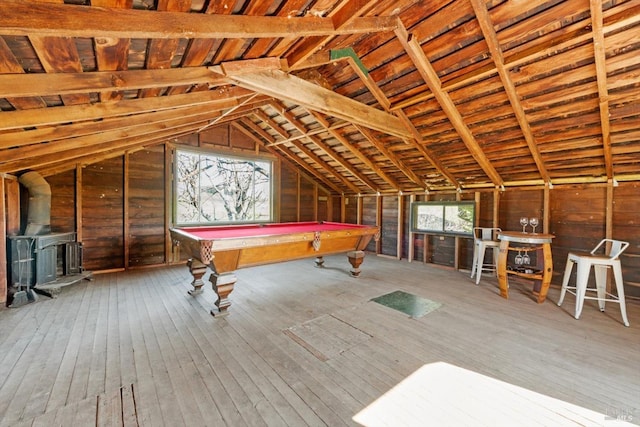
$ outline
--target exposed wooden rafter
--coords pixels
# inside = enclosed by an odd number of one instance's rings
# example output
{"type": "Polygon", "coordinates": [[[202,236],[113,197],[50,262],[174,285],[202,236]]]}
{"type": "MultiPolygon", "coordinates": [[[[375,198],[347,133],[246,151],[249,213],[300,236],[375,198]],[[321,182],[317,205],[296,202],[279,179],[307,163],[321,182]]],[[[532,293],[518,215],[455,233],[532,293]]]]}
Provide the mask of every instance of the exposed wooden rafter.
{"type": "Polygon", "coordinates": [[[524,137],[530,152],[541,176],[544,182],[550,182],[550,177],[540,153],[524,109],[514,83],[505,64],[503,53],[496,33],[484,0],[471,0],[472,5],[484,37],[487,44],[497,71],[524,137]]]}
{"type": "Polygon", "coordinates": [[[227,39],[240,38],[271,38],[288,37],[293,34],[299,37],[373,33],[381,31],[392,31],[397,24],[392,17],[370,17],[351,20],[347,24],[336,27],[332,19],[314,16],[296,17],[195,14],[176,12],[157,12],[128,9],[117,9],[49,3],[48,4],[19,0],[3,0],[0,4],[0,26],[3,34],[14,35],[47,35],[73,37],[99,37],[160,39],[191,38],[227,39]]]}
{"type": "Polygon", "coordinates": [[[245,88],[294,103],[319,112],[346,120],[392,135],[402,138],[410,136],[398,118],[385,112],[378,110],[294,76],[278,70],[270,70],[251,73],[246,73],[229,75],[225,76],[238,85],[245,88]]]}
{"type": "Polygon", "coordinates": [[[599,108],[602,133],[602,142],[604,154],[605,170],[608,179],[613,179],[614,175],[612,158],[611,143],[609,100],[607,83],[606,58],[605,43],[603,27],[602,0],[590,0],[590,5],[592,25],[595,65],[598,90],[599,108]]]}
{"type": "Polygon", "coordinates": [[[437,73],[429,61],[417,40],[409,35],[403,25],[399,25],[396,34],[400,42],[415,65],[418,71],[429,87],[445,113],[472,155],[482,169],[487,175],[495,186],[502,186],[504,182],[482,150],[472,134],[452,100],[446,91],[442,89],[442,85],[437,73]]]}
{"type": "MultiPolygon", "coordinates": [[[[23,110],[5,111],[0,114],[0,131],[88,121],[146,113],[154,111],[170,110],[207,104],[214,110],[218,106],[226,106],[230,102],[235,104],[237,99],[249,96],[254,93],[240,88],[227,88],[220,90],[185,94],[159,98],[135,99],[105,102],[79,106],[64,106],[46,109],[47,115],[35,110],[23,110]]],[[[58,132],[54,130],[48,130],[53,133],[58,132]]],[[[42,133],[48,132],[43,130],[42,133]]]]}
{"type": "MultiPolygon", "coordinates": [[[[326,153],[331,159],[339,164],[352,175],[371,189],[375,189],[377,187],[355,168],[340,156],[336,155],[332,149],[322,142],[322,140],[315,134],[309,134],[303,124],[287,111],[283,105],[279,102],[273,100],[272,107],[277,111],[283,111],[282,117],[304,135],[304,139],[309,140],[326,153]]],[[[289,141],[299,149],[306,153],[308,157],[312,159],[321,165],[327,164],[314,154],[312,155],[307,154],[306,148],[299,140],[303,138],[297,138],[289,141]]],[[[353,184],[344,182],[350,189],[354,188],[353,184]]],[[[336,174],[336,178],[340,178],[340,174],[336,174]]],[[[332,167],[332,173],[337,173],[332,167]]]]}
{"type": "MultiPolygon", "coordinates": [[[[311,112],[311,113],[327,132],[338,141],[350,152],[372,171],[381,178],[392,186],[396,190],[400,188],[397,182],[386,174],[359,150],[344,137],[340,133],[338,129],[332,129],[327,121],[316,112],[311,112]]],[[[368,187],[375,191],[380,191],[380,189],[352,166],[350,166],[350,169],[354,170],[354,174],[362,181],[366,183],[368,187]]],[[[325,147],[326,152],[326,144],[322,143],[317,137],[313,137],[313,141],[320,147],[325,147]]],[[[340,156],[332,156],[336,158],[340,158],[340,156]]]]}

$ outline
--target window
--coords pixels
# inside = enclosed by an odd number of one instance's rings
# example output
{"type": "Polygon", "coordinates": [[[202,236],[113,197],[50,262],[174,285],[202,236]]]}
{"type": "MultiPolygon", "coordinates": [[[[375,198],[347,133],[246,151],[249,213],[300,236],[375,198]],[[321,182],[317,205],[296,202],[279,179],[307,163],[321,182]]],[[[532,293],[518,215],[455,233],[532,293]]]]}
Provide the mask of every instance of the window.
{"type": "Polygon", "coordinates": [[[472,235],[475,218],[475,202],[413,202],[411,205],[411,232],[418,232],[438,234],[472,235]]]}
{"type": "Polygon", "coordinates": [[[182,224],[228,223],[245,222],[263,222],[272,220],[272,162],[267,160],[223,156],[178,150],[176,156],[175,223],[182,224]]]}

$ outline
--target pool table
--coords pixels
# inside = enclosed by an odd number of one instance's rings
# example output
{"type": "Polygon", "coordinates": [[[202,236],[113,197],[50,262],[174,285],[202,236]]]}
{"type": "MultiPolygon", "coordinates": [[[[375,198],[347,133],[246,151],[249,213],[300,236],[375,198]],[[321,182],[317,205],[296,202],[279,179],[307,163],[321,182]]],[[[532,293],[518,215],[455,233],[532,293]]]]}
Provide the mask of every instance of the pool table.
{"type": "MultiPolygon", "coordinates": [[[[323,266],[323,255],[346,253],[352,267],[349,273],[356,278],[360,272],[360,266],[364,258],[364,250],[372,238],[378,239],[379,227],[335,222],[296,222],[294,223],[279,223],[219,226],[182,227],[169,229],[174,246],[189,258],[187,264],[193,277],[192,285],[194,289],[188,292],[193,295],[202,292],[203,278],[208,267],[211,271],[210,280],[218,298],[216,305],[220,314],[225,314],[230,305],[229,295],[233,290],[236,281],[235,270],[241,268],[305,258],[314,257],[317,268],[323,266]]],[[[216,315],[213,309],[210,314],[216,315]]]]}

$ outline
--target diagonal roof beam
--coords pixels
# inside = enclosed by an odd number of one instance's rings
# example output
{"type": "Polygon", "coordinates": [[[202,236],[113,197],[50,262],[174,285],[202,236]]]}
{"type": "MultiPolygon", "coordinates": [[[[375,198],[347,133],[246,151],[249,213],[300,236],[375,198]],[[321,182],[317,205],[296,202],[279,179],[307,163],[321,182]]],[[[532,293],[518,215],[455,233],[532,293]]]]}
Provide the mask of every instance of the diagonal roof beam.
{"type": "Polygon", "coordinates": [[[295,163],[326,186],[332,189],[337,193],[343,193],[343,189],[341,189],[329,181],[300,157],[284,146],[278,147],[278,150],[270,146],[264,144],[264,140],[270,141],[271,137],[258,126],[250,120],[244,118],[240,120],[232,122],[231,125],[258,143],[264,146],[270,152],[282,159],[287,159],[288,157],[287,163],[295,163]],[[261,140],[257,135],[259,135],[265,139],[261,140]]]}
{"type": "MultiPolygon", "coordinates": [[[[271,104],[272,108],[278,111],[282,111],[281,116],[296,128],[299,132],[303,133],[304,137],[313,143],[317,146],[336,162],[340,164],[352,175],[374,191],[378,191],[377,187],[369,180],[350,164],[339,156],[335,154],[333,149],[324,144],[320,138],[307,132],[303,124],[298,120],[278,101],[274,100],[271,104]]],[[[290,141],[288,141],[297,147],[302,150],[303,144],[297,141],[302,138],[297,138],[290,141]]],[[[360,192],[356,187],[354,192],[360,192]]],[[[336,173],[335,171],[331,173],[336,173]]]]}
{"type": "MultiPolygon", "coordinates": [[[[379,1],[377,0],[345,0],[336,9],[331,12],[329,16],[336,28],[343,28],[356,20],[365,13],[379,1]]],[[[304,63],[306,59],[331,40],[334,36],[326,36],[322,37],[311,37],[307,38],[291,53],[286,56],[293,70],[297,68],[298,64],[304,63]]]]}
{"type": "Polygon", "coordinates": [[[448,118],[469,151],[478,164],[484,171],[495,186],[503,186],[504,181],[492,165],[472,134],[448,93],[442,87],[442,83],[437,73],[426,56],[418,40],[410,36],[407,32],[405,26],[399,21],[398,29],[396,31],[396,36],[415,65],[417,70],[425,81],[448,118]]]}
{"type": "MultiPolygon", "coordinates": [[[[368,158],[346,138],[335,129],[331,129],[330,124],[316,112],[311,112],[319,124],[332,136],[337,140],[371,170],[393,187],[394,189],[399,190],[400,186],[396,180],[390,177],[368,158]]],[[[379,191],[378,187],[369,185],[374,191],[379,191]]],[[[362,129],[362,127],[354,126],[358,129],[362,129]]]]}
{"type": "Polygon", "coordinates": [[[597,83],[599,98],[599,106],[602,134],[602,140],[604,153],[605,169],[608,179],[612,180],[614,175],[611,144],[609,101],[607,82],[605,42],[604,38],[603,23],[602,0],[590,0],[590,5],[592,21],[592,27],[597,83]]]}
{"type": "MultiPolygon", "coordinates": [[[[155,123],[163,123],[170,120],[181,119],[209,114],[211,121],[221,116],[220,111],[238,105],[234,98],[217,103],[210,103],[199,105],[132,115],[125,117],[110,118],[96,121],[85,121],[62,126],[33,128],[25,131],[20,130],[3,133],[0,139],[0,149],[12,148],[12,158],[16,159],[21,151],[18,147],[37,146],[45,142],[50,143],[54,141],[71,138],[75,138],[117,130],[130,129],[155,123]]],[[[44,144],[48,146],[53,144],[44,144]]]]}
{"type": "Polygon", "coordinates": [[[504,59],[503,53],[501,48],[484,0],[471,0],[471,3],[492,57],[505,91],[508,97],[533,159],[544,182],[550,182],[550,178],[541,155],[536,141],[532,131],[523,106],[517,93],[515,85],[510,75],[504,59]]]}
{"type": "MultiPolygon", "coordinates": [[[[284,164],[306,178],[306,179],[315,183],[326,193],[331,193],[331,191],[326,188],[330,188],[338,193],[342,193],[342,190],[326,180],[314,171],[309,174],[305,173],[298,167],[294,165],[302,160],[292,153],[281,153],[273,147],[265,145],[263,141],[251,131],[244,127],[241,122],[245,124],[250,121],[243,119],[237,122],[232,122],[231,125],[263,147],[270,153],[277,158],[284,164]],[[315,182],[313,177],[318,178],[315,182]],[[293,155],[296,159],[291,159],[293,155]]],[[[306,167],[302,165],[300,166],[309,173],[309,166],[305,164],[306,167]]]]}
{"type": "Polygon", "coordinates": [[[406,138],[411,136],[402,123],[397,117],[377,109],[371,107],[302,79],[279,70],[265,70],[246,74],[240,73],[226,76],[239,86],[280,99],[286,100],[290,102],[327,115],[336,117],[377,130],[381,132],[402,138],[406,138]]]}
{"type": "MultiPolygon", "coordinates": [[[[394,114],[400,119],[407,129],[413,136],[413,138],[407,138],[405,142],[416,148],[427,161],[452,184],[457,188],[460,188],[458,181],[436,157],[432,155],[424,145],[422,136],[413,125],[402,109],[398,109],[394,114]]],[[[354,71],[383,108],[386,111],[391,113],[391,103],[383,92],[369,74],[364,72],[352,57],[346,56],[347,60],[354,71]]],[[[380,150],[385,153],[400,170],[410,179],[418,185],[423,186],[425,182],[408,168],[404,166],[403,162],[390,152],[382,147],[380,150]]],[[[374,144],[381,146],[370,132],[364,133],[361,129],[361,133],[374,144]]]]}
{"type": "MultiPolygon", "coordinates": [[[[13,53],[7,45],[4,39],[0,37],[0,74],[9,73],[14,73],[21,74],[26,73],[20,63],[15,57],[13,53]]],[[[13,105],[17,109],[45,108],[47,106],[43,99],[39,96],[34,96],[32,97],[22,97],[12,98],[10,97],[6,100],[13,105]]]]}
{"type": "Polygon", "coordinates": [[[152,88],[177,85],[205,84],[212,86],[225,84],[227,80],[206,67],[189,67],[165,69],[143,70],[106,71],[74,73],[43,73],[21,74],[0,74],[0,97],[15,97],[61,95],[79,93],[99,92],[107,90],[122,90],[152,88]]]}
{"type": "MultiPolygon", "coordinates": [[[[359,191],[357,187],[348,180],[334,168],[298,141],[292,143],[302,152],[330,175],[335,177],[343,183],[348,188],[355,192],[359,191]]],[[[259,126],[247,118],[244,118],[240,120],[244,126],[245,126],[256,134],[261,136],[264,140],[261,144],[266,145],[275,141],[273,137],[259,126]],[[264,143],[265,140],[267,144],[264,143]]],[[[279,149],[284,149],[284,146],[280,146],[279,149]]]]}
{"type": "MultiPolygon", "coordinates": [[[[393,152],[387,149],[376,137],[369,129],[356,125],[355,124],[356,129],[381,153],[386,157],[404,174],[413,182],[423,187],[424,181],[410,169],[404,166],[404,165],[393,152]]],[[[394,187],[397,191],[400,187],[393,179],[394,187]]],[[[377,167],[376,172],[385,176],[381,169],[377,167]]]]}
{"type": "Polygon", "coordinates": [[[108,132],[103,135],[95,135],[85,138],[80,141],[59,141],[53,146],[35,153],[33,157],[27,159],[7,162],[0,164],[0,173],[12,173],[27,169],[40,169],[63,161],[77,163],[79,158],[98,155],[116,150],[128,150],[142,146],[152,140],[159,138],[169,139],[186,132],[193,133],[202,122],[180,122],[176,120],[169,123],[159,125],[155,124],[137,130],[128,134],[124,132],[108,132]]]}
{"type": "Polygon", "coordinates": [[[233,87],[221,92],[217,91],[198,92],[186,94],[144,99],[136,99],[104,102],[88,105],[66,106],[47,108],[44,115],[42,109],[26,110],[4,111],[0,115],[0,131],[13,129],[39,127],[64,123],[99,120],[114,117],[118,117],[186,107],[194,107],[200,105],[210,105],[212,109],[227,105],[230,101],[236,103],[235,99],[246,97],[254,93],[240,88],[233,87]]]}

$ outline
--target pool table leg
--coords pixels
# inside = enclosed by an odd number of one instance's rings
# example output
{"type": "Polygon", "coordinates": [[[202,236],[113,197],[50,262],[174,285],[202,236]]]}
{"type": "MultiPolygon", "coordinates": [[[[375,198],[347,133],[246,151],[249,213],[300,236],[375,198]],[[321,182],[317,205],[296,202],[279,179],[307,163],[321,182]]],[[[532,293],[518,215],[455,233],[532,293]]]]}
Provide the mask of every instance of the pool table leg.
{"type": "Polygon", "coordinates": [[[193,277],[192,286],[195,288],[187,292],[191,295],[195,295],[199,294],[203,292],[202,287],[204,284],[202,277],[206,274],[207,266],[195,259],[192,258],[188,260],[187,265],[191,274],[193,277]]]}
{"type": "Polygon", "coordinates": [[[351,251],[347,252],[347,254],[349,261],[352,266],[350,272],[353,277],[358,277],[361,271],[359,267],[362,263],[364,259],[364,251],[360,251],[356,250],[357,251],[351,251]]]}
{"type": "Polygon", "coordinates": [[[210,279],[214,290],[218,296],[218,299],[215,303],[218,309],[218,314],[212,308],[211,313],[213,316],[226,314],[227,310],[231,303],[228,297],[233,290],[237,278],[233,272],[220,274],[212,273],[210,279]]]}

